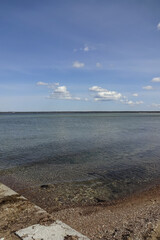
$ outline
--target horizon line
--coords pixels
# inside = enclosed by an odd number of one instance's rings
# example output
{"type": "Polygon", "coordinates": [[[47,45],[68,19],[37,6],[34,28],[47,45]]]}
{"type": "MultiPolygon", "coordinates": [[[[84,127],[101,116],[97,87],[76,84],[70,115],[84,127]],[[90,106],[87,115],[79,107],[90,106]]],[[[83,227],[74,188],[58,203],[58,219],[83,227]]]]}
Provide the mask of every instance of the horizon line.
{"type": "Polygon", "coordinates": [[[1,112],[0,110],[0,114],[4,114],[9,113],[13,114],[20,113],[18,114],[25,113],[160,113],[160,109],[159,111],[151,111],[153,110],[148,111],[144,110],[136,111],[120,111],[116,110],[118,111],[3,111],[1,112]]]}

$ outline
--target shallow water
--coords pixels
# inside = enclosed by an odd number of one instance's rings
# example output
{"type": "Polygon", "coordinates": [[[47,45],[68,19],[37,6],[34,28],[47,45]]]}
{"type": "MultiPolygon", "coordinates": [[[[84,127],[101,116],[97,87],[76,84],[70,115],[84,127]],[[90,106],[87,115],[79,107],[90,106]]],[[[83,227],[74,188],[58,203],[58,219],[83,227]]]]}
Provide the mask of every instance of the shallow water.
{"type": "Polygon", "coordinates": [[[13,175],[20,181],[24,181],[28,184],[35,185],[50,184],[68,182],[100,180],[112,188],[113,192],[117,195],[117,189],[121,189],[120,186],[123,186],[124,191],[133,191],[140,183],[149,183],[158,178],[160,171],[160,113],[31,113],[24,114],[0,114],[0,178],[8,174],[13,175]]]}

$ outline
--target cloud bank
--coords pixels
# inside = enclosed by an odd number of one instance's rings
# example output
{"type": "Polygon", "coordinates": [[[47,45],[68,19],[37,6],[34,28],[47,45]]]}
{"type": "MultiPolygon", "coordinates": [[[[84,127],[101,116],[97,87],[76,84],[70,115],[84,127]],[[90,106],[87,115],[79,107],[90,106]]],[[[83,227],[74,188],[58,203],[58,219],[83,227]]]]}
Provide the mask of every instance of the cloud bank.
{"type": "MultiPolygon", "coordinates": [[[[118,92],[109,90],[98,86],[93,86],[89,88],[89,91],[93,94],[91,94],[95,102],[96,101],[117,101],[121,103],[126,104],[133,106],[136,105],[143,104],[143,101],[136,101],[128,100],[128,98],[122,94],[118,92]]],[[[69,91],[66,86],[62,85],[61,85],[58,83],[51,83],[41,82],[37,82],[36,86],[40,86],[47,87],[49,90],[49,96],[46,98],[52,99],[71,100],[75,100],[80,101],[78,100],[87,101],[91,101],[92,99],[87,97],[83,98],[73,96],[69,91]]],[[[138,95],[139,94],[135,93],[131,95],[137,97],[138,95]]]]}
{"type": "MultiPolygon", "coordinates": [[[[91,86],[93,87],[89,88],[89,92],[90,90],[93,94],[94,101],[118,101],[125,104],[132,105],[132,106],[135,105],[143,104],[143,101],[138,101],[134,102],[130,100],[128,100],[126,96],[122,95],[122,94],[115,91],[110,91],[106,89],[102,88],[98,86],[91,86]]],[[[136,96],[138,96],[137,94],[136,96]]]]}

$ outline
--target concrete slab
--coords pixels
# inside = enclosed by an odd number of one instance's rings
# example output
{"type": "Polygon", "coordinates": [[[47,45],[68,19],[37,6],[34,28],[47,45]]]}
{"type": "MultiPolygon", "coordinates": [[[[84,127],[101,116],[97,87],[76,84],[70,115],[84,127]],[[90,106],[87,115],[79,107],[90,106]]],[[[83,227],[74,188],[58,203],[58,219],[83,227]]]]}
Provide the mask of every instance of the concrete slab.
{"type": "Polygon", "coordinates": [[[89,240],[89,239],[65,224],[60,221],[55,221],[54,217],[39,207],[29,201],[25,198],[6,186],[0,183],[0,240],[15,240],[19,239],[26,240],[81,240],[89,240]]]}
{"type": "Polygon", "coordinates": [[[37,224],[21,230],[20,230],[15,233],[24,240],[65,240],[88,240],[90,239],[86,237],[60,221],[55,221],[55,222],[48,226],[37,224]]]}
{"type": "Polygon", "coordinates": [[[4,185],[5,184],[0,183],[0,199],[8,196],[18,195],[16,192],[4,185]]]}
{"type": "Polygon", "coordinates": [[[37,223],[46,225],[49,224],[53,223],[55,220],[53,216],[52,216],[42,209],[29,201],[25,198],[6,186],[0,183],[0,240],[4,239],[5,240],[16,240],[20,238],[13,233],[19,230],[19,229],[26,228],[31,225],[37,224],[37,223]]]}

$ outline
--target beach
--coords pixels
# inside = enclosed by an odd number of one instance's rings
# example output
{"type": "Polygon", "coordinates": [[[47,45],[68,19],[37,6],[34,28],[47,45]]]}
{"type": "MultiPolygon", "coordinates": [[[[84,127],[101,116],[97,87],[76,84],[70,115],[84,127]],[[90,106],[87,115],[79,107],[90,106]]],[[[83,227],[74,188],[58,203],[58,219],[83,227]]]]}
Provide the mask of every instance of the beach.
{"type": "Polygon", "coordinates": [[[82,191],[79,185],[75,188],[79,195],[76,196],[73,185],[69,192],[69,186],[68,189],[68,195],[62,195],[62,189],[66,189],[64,185],[58,188],[58,185],[43,185],[35,187],[26,188],[23,183],[19,183],[13,178],[8,179],[8,181],[3,180],[11,187],[19,193],[52,215],[54,218],[62,221],[81,233],[93,240],[100,240],[98,239],[109,240],[113,239],[122,240],[147,240],[151,239],[155,240],[159,239],[160,235],[160,190],[159,179],[151,185],[144,188],[138,191],[121,198],[109,202],[102,199],[95,198],[93,192],[91,193],[89,188],[82,191]],[[88,198],[86,194],[89,190],[88,198]]]}
{"type": "Polygon", "coordinates": [[[91,206],[72,208],[61,210],[53,214],[55,217],[62,220],[77,230],[81,232],[89,237],[93,240],[103,239],[110,240],[108,239],[126,240],[137,239],[141,240],[152,239],[158,240],[160,237],[160,187],[159,185],[138,194],[133,195],[127,198],[120,201],[115,202],[108,206],[103,203],[99,204],[99,206],[91,206]]]}
{"type": "Polygon", "coordinates": [[[4,114],[0,115],[1,127],[1,133],[0,182],[6,185],[49,213],[54,217],[62,221],[93,240],[104,239],[131,240],[146,240],[154,234],[159,234],[157,228],[160,217],[159,207],[160,199],[160,178],[160,164],[159,160],[160,152],[159,144],[160,138],[159,134],[160,128],[159,119],[160,113],[57,113],[25,113],[21,114],[4,114]]]}

